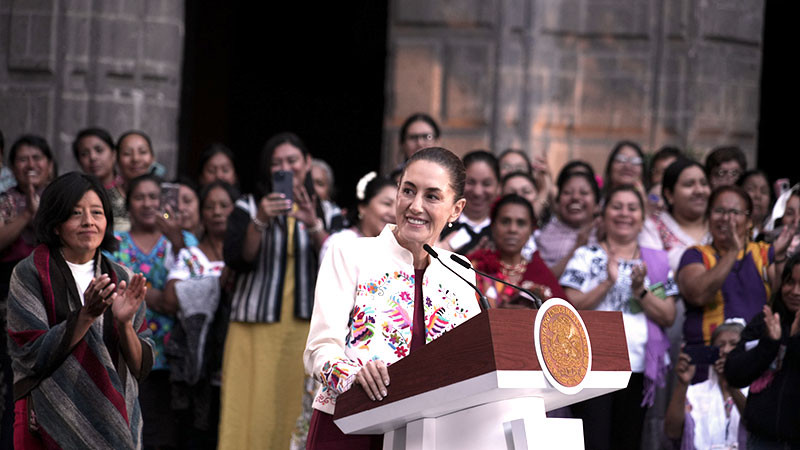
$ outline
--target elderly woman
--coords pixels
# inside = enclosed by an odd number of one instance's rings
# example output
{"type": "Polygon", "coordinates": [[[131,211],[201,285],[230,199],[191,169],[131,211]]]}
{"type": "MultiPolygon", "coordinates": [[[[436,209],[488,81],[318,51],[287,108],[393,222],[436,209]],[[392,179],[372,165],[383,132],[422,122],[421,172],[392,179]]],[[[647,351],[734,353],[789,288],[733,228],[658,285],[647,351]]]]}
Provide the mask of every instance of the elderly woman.
{"type": "Polygon", "coordinates": [[[714,328],[730,318],[742,318],[746,321],[753,319],[767,302],[778,281],[776,276],[786,259],[786,250],[793,233],[792,227],[785,227],[773,245],[762,242],[750,242],[750,236],[752,203],[748,194],[741,188],[734,185],[725,185],[715,190],[711,195],[707,214],[712,240],[711,244],[691,247],[682,256],[678,271],[678,282],[680,290],[687,304],[686,320],[684,324],[684,338],[687,343],[709,345],[714,328]]]}
{"type": "Polygon", "coordinates": [[[632,185],[621,185],[610,190],[601,215],[607,236],[600,243],[579,248],[569,262],[560,280],[570,301],[579,310],[622,311],[632,374],[628,387],[623,390],[572,405],[573,414],[583,420],[586,448],[609,448],[616,449],[639,448],[644,418],[648,406],[652,404],[656,386],[663,385],[666,375],[666,353],[670,346],[663,329],[674,322],[676,286],[664,251],[639,246],[638,237],[643,223],[644,203],[638,189],[632,185]]]}
{"type": "MultiPolygon", "coordinates": [[[[542,260],[537,251],[528,256],[523,255],[523,249],[534,228],[535,219],[532,206],[525,198],[515,194],[504,195],[491,210],[491,234],[495,249],[480,249],[468,255],[476,269],[531,291],[538,295],[543,301],[553,297],[567,298],[558,281],[542,260]]],[[[479,277],[478,287],[485,293],[492,307],[513,307],[519,305],[531,307],[532,299],[510,287],[483,277],[479,277]]]]}
{"type": "Polygon", "coordinates": [[[744,412],[744,422],[749,433],[747,449],[800,449],[800,370],[800,255],[795,255],[788,260],[781,275],[781,283],[773,299],[771,307],[766,305],[747,325],[742,333],[740,342],[728,356],[724,367],[725,375],[731,386],[740,387],[749,386],[749,393],[744,412]]]}
{"type": "Polygon", "coordinates": [[[740,419],[745,407],[746,397],[746,389],[741,390],[731,387],[724,374],[724,368],[727,356],[739,343],[744,325],[738,321],[731,320],[715,328],[712,334],[712,344],[719,352],[719,357],[709,369],[708,380],[691,385],[696,369],[696,365],[689,354],[680,352],[675,368],[677,382],[665,416],[664,429],[666,436],[672,440],[681,442],[681,450],[696,450],[716,448],[735,448],[739,441],[740,419]]]}
{"type": "MultiPolygon", "coordinates": [[[[445,225],[456,220],[466,204],[463,197],[465,177],[464,167],[458,157],[443,148],[433,147],[419,151],[410,158],[401,177],[396,208],[397,226],[386,226],[378,237],[358,239],[330,249],[322,264],[317,285],[313,316],[304,356],[306,371],[323,384],[316,398],[308,439],[308,449],[355,449],[381,447],[382,436],[345,436],[333,423],[332,416],[338,396],[358,383],[373,401],[381,401],[390,392],[388,366],[475,315],[480,310],[473,290],[439,264],[432,261],[422,246],[434,244],[445,225]],[[433,320],[443,326],[425,327],[433,320]]],[[[455,267],[465,277],[476,279],[466,269],[455,267]]],[[[445,260],[449,252],[437,249],[445,260]]]]}
{"type": "Polygon", "coordinates": [[[15,408],[15,448],[119,448],[132,449],[141,447],[142,420],[138,400],[138,381],[149,372],[153,359],[152,343],[145,325],[145,281],[142,275],[132,275],[129,270],[105,258],[100,249],[111,250],[116,243],[112,228],[113,218],[103,186],[93,177],[72,172],[58,178],[43,192],[42,207],[36,218],[36,234],[41,244],[15,268],[12,278],[8,312],[9,348],[13,360],[15,408]]]}

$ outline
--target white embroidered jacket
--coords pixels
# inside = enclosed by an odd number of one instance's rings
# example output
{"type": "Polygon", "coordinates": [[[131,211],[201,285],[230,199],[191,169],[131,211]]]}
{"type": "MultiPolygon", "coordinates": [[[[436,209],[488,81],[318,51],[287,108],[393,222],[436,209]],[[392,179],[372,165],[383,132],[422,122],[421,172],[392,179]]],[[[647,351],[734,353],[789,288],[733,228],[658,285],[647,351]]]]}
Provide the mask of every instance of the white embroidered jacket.
{"type": "MultiPolygon", "coordinates": [[[[334,411],[336,397],[349,389],[355,380],[355,375],[365,363],[371,360],[383,360],[388,366],[409,354],[414,312],[414,270],[412,253],[398,244],[393,233],[394,225],[388,225],[379,236],[372,238],[360,238],[332,246],[323,258],[316,284],[314,308],[304,357],[305,371],[323,384],[315,398],[313,407],[331,415],[334,411]]],[[[425,307],[426,344],[480,312],[479,304],[474,290],[432,258],[423,276],[423,295],[425,307]]],[[[450,252],[436,248],[440,258],[451,267],[471,282],[475,281],[475,274],[449,260],[450,252]]]]}

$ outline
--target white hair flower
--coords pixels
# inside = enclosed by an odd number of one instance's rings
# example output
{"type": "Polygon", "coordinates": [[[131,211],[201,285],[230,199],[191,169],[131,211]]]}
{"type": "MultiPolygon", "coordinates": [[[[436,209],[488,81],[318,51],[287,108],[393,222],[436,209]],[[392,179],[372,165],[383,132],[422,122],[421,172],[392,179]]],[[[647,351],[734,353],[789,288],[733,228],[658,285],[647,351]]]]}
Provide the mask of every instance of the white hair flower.
{"type": "Polygon", "coordinates": [[[376,171],[371,171],[362,177],[358,182],[356,188],[356,198],[360,201],[365,201],[365,194],[366,188],[370,181],[372,181],[377,175],[376,171]]]}

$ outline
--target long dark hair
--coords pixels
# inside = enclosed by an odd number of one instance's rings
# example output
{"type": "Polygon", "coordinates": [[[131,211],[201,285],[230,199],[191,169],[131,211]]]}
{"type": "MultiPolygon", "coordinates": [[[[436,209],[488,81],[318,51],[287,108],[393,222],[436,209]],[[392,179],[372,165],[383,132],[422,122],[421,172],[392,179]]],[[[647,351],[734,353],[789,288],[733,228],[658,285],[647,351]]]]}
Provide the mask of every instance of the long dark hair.
{"type": "Polygon", "coordinates": [[[781,287],[775,291],[772,297],[772,311],[778,313],[780,317],[782,328],[790,327],[795,317],[795,313],[790,311],[786,305],[782,293],[782,288],[784,283],[791,278],[794,267],[800,264],[800,253],[796,253],[788,259],[784,266],[781,276],[781,287]]]}
{"type": "MultiPolygon", "coordinates": [[[[276,148],[283,144],[289,144],[299,150],[304,158],[310,158],[310,153],[304,142],[295,133],[289,132],[282,132],[272,136],[265,144],[261,152],[260,163],[259,180],[256,185],[257,191],[261,196],[271,193],[272,187],[272,175],[271,177],[272,158],[276,148]]],[[[313,187],[309,170],[304,181],[304,185],[308,191],[309,196],[314,194],[313,187]],[[308,190],[310,185],[311,190],[308,190]]]]}

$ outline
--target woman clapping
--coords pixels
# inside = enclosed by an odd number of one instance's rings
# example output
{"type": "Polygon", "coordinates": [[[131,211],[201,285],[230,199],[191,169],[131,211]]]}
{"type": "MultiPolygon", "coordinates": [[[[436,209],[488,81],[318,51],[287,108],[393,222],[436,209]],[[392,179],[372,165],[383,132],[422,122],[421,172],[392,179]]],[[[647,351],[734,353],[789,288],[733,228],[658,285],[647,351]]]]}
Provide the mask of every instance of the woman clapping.
{"type": "Polygon", "coordinates": [[[43,192],[40,211],[36,218],[36,235],[42,243],[14,269],[9,297],[9,346],[15,374],[15,448],[61,447],[66,448],[107,448],[132,449],[141,447],[142,420],[138,400],[138,381],[148,374],[153,361],[152,343],[145,325],[145,279],[103,256],[100,249],[112,250],[116,243],[113,234],[113,218],[104,188],[95,178],[73,172],[58,178],[43,192]]]}

